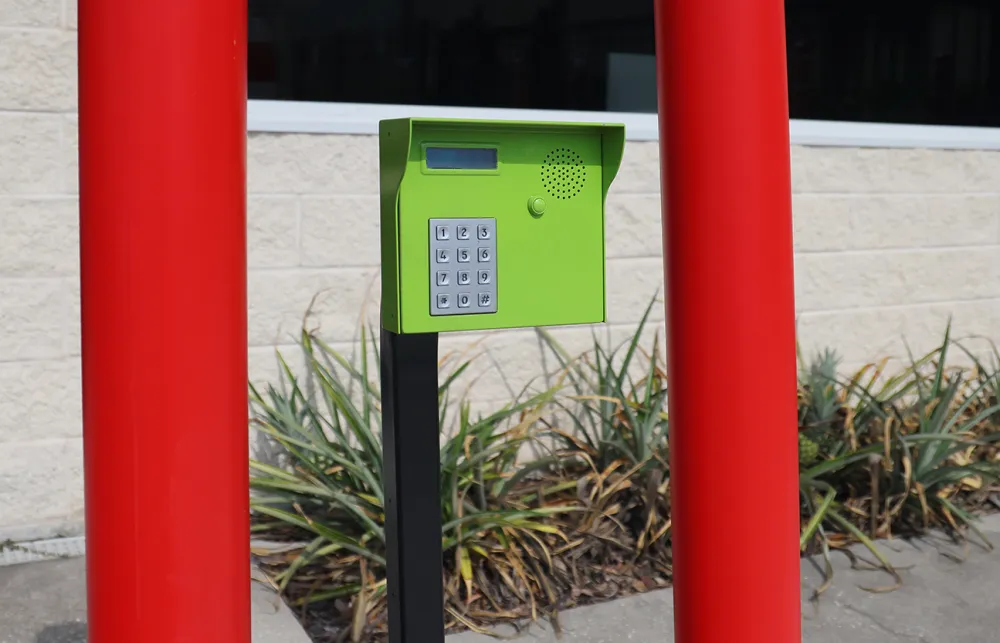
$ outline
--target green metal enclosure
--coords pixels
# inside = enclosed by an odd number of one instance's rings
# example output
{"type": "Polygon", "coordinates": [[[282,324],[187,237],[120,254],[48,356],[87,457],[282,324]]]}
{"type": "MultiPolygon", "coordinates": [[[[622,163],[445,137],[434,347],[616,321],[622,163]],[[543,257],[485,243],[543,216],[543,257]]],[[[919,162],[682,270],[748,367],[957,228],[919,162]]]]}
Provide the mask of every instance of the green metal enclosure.
{"type": "Polygon", "coordinates": [[[594,323],[605,321],[605,205],[608,189],[620,166],[625,136],[624,125],[431,119],[394,119],[380,122],[380,165],[383,328],[396,333],[421,333],[594,323]]]}

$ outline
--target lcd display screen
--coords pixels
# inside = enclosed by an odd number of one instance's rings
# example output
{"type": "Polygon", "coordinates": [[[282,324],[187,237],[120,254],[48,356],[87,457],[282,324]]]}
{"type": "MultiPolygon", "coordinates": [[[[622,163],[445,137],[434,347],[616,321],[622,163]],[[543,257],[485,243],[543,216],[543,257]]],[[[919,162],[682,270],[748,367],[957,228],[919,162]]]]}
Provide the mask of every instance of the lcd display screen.
{"type": "Polygon", "coordinates": [[[456,170],[498,170],[498,156],[496,148],[444,147],[427,147],[425,150],[426,164],[427,169],[456,170]]]}

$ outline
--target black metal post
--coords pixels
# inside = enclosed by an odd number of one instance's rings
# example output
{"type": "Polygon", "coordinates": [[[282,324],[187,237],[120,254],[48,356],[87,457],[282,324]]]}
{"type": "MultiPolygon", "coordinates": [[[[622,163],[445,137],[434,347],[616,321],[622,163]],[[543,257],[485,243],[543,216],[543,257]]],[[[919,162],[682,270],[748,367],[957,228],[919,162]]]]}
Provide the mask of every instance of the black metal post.
{"type": "Polygon", "coordinates": [[[444,619],[442,533],[440,492],[440,456],[438,398],[438,334],[395,334],[383,328],[381,332],[381,373],[383,416],[383,455],[384,459],[389,643],[444,643],[444,619]]]}

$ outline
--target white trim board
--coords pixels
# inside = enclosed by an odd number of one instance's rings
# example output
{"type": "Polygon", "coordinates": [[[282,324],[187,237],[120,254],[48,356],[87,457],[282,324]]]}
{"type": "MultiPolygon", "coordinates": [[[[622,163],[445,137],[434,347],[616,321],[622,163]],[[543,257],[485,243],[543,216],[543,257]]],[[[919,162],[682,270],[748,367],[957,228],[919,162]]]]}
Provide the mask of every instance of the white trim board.
{"type": "MultiPolygon", "coordinates": [[[[625,123],[627,139],[639,141],[654,141],[658,139],[658,122],[655,114],[547,110],[393,105],[378,104],[248,100],[248,131],[253,132],[335,134],[377,134],[379,120],[402,117],[435,117],[512,120],[594,122],[625,123]]],[[[790,120],[790,134],[792,145],[847,147],[957,149],[1000,150],[1000,128],[937,126],[801,120],[790,120]]]]}

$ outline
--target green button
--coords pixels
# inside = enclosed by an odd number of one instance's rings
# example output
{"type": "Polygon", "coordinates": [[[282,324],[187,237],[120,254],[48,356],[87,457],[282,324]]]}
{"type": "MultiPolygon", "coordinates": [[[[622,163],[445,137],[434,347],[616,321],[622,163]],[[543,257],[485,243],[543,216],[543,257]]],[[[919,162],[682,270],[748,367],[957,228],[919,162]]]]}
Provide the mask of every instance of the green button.
{"type": "Polygon", "coordinates": [[[545,211],[545,201],[539,197],[533,197],[529,199],[528,206],[529,212],[536,217],[543,215],[545,211]]]}

